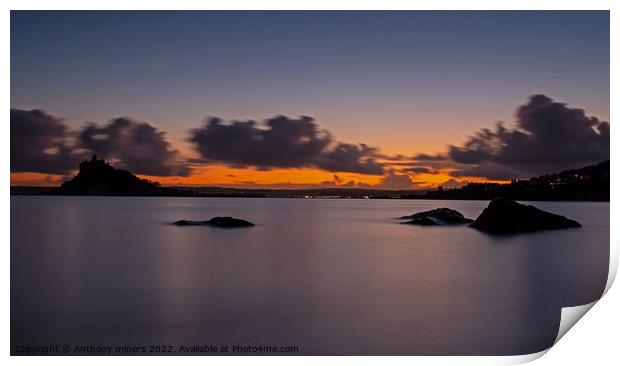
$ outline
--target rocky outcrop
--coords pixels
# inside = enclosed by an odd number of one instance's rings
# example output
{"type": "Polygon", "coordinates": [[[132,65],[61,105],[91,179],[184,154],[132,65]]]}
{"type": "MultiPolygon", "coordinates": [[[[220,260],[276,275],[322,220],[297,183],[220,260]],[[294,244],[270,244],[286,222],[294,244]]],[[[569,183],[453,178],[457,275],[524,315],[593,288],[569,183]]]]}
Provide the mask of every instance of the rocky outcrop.
{"type": "Polygon", "coordinates": [[[579,223],[563,216],[547,212],[530,205],[524,205],[508,199],[499,198],[491,201],[487,207],[470,226],[484,232],[499,234],[508,234],[533,232],[543,230],[548,230],[568,228],[577,228],[582,226],[579,223]]]}
{"type": "Polygon", "coordinates": [[[473,220],[466,218],[459,212],[455,210],[447,208],[439,208],[437,209],[415,213],[416,214],[401,217],[400,219],[407,220],[402,224],[425,225],[425,226],[432,225],[455,225],[471,223],[473,220]]]}
{"type": "Polygon", "coordinates": [[[183,226],[211,226],[216,227],[227,228],[250,227],[255,225],[248,221],[241,219],[230,217],[213,217],[212,219],[205,221],[180,220],[173,223],[174,225],[183,226]]]}

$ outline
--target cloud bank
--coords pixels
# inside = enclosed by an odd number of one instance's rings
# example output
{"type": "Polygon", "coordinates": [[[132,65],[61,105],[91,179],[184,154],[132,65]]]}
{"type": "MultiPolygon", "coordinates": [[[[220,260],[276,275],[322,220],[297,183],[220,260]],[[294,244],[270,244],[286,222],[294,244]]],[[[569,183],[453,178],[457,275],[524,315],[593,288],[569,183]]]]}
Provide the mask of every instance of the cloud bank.
{"type": "Polygon", "coordinates": [[[165,138],[165,133],[145,122],[137,122],[128,118],[118,118],[113,120],[109,124],[100,127],[92,123],[88,125],[79,133],[78,140],[81,147],[101,155],[108,159],[115,159],[120,167],[139,174],[159,176],[187,176],[191,173],[189,167],[165,138]]]}
{"type": "Polygon", "coordinates": [[[68,130],[62,119],[54,117],[40,110],[34,110],[28,111],[15,109],[10,110],[10,172],[35,172],[47,174],[65,174],[75,168],[75,157],[72,146],[67,144],[68,130]]]}
{"type": "Polygon", "coordinates": [[[218,118],[211,118],[202,127],[191,130],[189,140],[206,161],[228,164],[235,167],[255,166],[260,169],[312,167],[332,172],[346,172],[379,175],[384,173],[384,165],[376,160],[380,157],[377,149],[363,144],[353,144],[334,141],[330,132],[319,128],[312,117],[302,116],[296,119],[284,116],[277,116],[260,123],[253,121],[233,121],[227,124],[218,118]]]}
{"type": "Polygon", "coordinates": [[[609,123],[586,115],[582,109],[570,108],[563,103],[556,102],[544,95],[533,95],[526,104],[519,107],[516,114],[516,127],[511,129],[498,122],[493,129],[483,128],[462,145],[449,147],[448,156],[451,161],[463,165],[451,174],[456,177],[463,176],[478,176],[490,179],[503,179],[522,178],[579,167],[609,159],[610,149],[609,123]]]}
{"type": "Polygon", "coordinates": [[[28,172],[64,175],[75,170],[80,160],[94,154],[109,160],[114,160],[115,165],[139,174],[162,176],[186,176],[191,173],[188,164],[170,145],[165,138],[165,133],[145,122],[138,123],[128,118],[118,118],[103,126],[90,123],[77,132],[70,131],[62,119],[52,116],[41,110],[30,111],[15,109],[11,109],[11,172],[28,172]]]}
{"type": "MultiPolygon", "coordinates": [[[[138,174],[158,176],[189,176],[193,165],[208,164],[221,164],[236,168],[254,167],[260,170],[295,168],[313,168],[336,173],[352,173],[383,176],[378,186],[394,189],[406,189],[428,183],[414,181],[418,175],[444,173],[453,177],[444,183],[443,187],[457,187],[466,183],[461,177],[478,177],[495,180],[518,179],[584,166],[609,159],[610,149],[609,123],[587,115],[582,109],[571,108],[544,95],[532,95],[525,104],[517,108],[514,127],[508,127],[502,122],[497,122],[493,128],[482,128],[460,145],[451,145],[441,154],[384,155],[377,148],[361,143],[338,142],[329,131],[319,127],[312,117],[304,116],[293,118],[281,115],[258,122],[252,120],[227,122],[215,117],[208,119],[201,127],[190,130],[187,139],[200,157],[196,159],[183,157],[167,140],[165,133],[147,122],[138,122],[129,118],[117,118],[104,125],[89,123],[76,131],[71,131],[62,120],[43,111],[11,109],[11,172],[29,172],[64,175],[74,170],[79,160],[95,153],[121,167],[138,174]]],[[[361,186],[360,182],[343,182],[335,175],[334,181],[323,182],[318,185],[349,186],[361,186]]]]}

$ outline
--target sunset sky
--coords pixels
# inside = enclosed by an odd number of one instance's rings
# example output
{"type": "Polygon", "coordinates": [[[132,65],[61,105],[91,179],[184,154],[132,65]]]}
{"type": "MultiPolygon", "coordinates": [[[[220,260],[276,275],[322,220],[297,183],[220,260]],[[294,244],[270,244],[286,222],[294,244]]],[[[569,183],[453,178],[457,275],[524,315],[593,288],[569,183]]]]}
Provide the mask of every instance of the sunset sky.
{"type": "Polygon", "coordinates": [[[173,12],[11,12],[11,185],[55,185],[74,174],[80,160],[95,153],[121,168],[164,184],[208,185],[291,188],[348,186],[405,189],[461,185],[471,181],[506,181],[595,163],[609,158],[609,12],[173,12]]]}

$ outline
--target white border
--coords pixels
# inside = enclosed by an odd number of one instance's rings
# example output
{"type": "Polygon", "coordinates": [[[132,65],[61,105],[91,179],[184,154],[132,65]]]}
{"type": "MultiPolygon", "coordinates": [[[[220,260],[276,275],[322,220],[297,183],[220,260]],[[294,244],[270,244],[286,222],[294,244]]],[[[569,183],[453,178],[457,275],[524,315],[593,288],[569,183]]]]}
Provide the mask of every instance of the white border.
{"type": "MultiPolygon", "coordinates": [[[[367,9],[380,10],[403,9],[432,10],[569,10],[611,10],[611,80],[610,101],[617,101],[618,74],[613,67],[618,66],[617,50],[618,46],[618,1],[590,0],[586,1],[570,0],[557,1],[546,0],[504,0],[500,1],[484,0],[404,1],[386,0],[375,2],[365,0],[331,1],[324,0],[287,2],[280,0],[245,1],[233,0],[215,2],[185,0],[165,1],[158,0],[146,1],[110,0],[89,2],[64,0],[53,1],[31,0],[13,1],[4,1],[6,8],[2,15],[2,45],[5,52],[1,62],[4,70],[3,96],[9,105],[5,112],[10,110],[10,15],[8,10],[13,9],[121,9],[125,10],[142,9],[261,9],[314,10],[367,9]]],[[[313,365],[317,362],[332,361],[340,363],[362,365],[388,362],[392,364],[403,364],[412,362],[437,365],[454,364],[501,364],[526,362],[536,359],[547,352],[546,351],[531,355],[503,357],[295,357],[270,357],[254,356],[232,357],[154,357],[115,357],[115,362],[147,362],[151,364],[167,364],[171,362],[233,364],[244,361],[266,365],[295,363],[313,365]]],[[[595,359],[608,360],[617,359],[615,336],[617,332],[620,297],[618,290],[612,290],[603,300],[594,313],[585,315],[593,322],[588,324],[590,334],[577,334],[573,337],[569,336],[557,345],[563,352],[552,353],[541,360],[549,359],[548,364],[572,364],[576,361],[591,362],[591,353],[596,352],[595,359]],[[568,342],[579,340],[578,344],[568,342]]],[[[9,297],[10,285],[9,256],[10,204],[9,189],[10,185],[9,170],[9,126],[8,118],[0,127],[6,142],[1,145],[0,163],[5,171],[6,184],[0,186],[2,190],[2,229],[5,254],[3,258],[2,305],[4,323],[1,346],[5,357],[10,354],[10,326],[9,297]]],[[[618,196],[617,191],[611,190],[611,241],[610,276],[608,280],[606,291],[611,287],[617,270],[619,234],[615,226],[618,216],[617,202],[618,196]]],[[[54,364],[81,363],[106,364],[111,360],[103,357],[90,357],[86,360],[78,357],[10,357],[9,361],[18,364],[41,362],[54,364]]],[[[611,147],[611,186],[616,188],[618,181],[617,150],[612,142],[611,147]]],[[[594,303],[582,306],[563,310],[563,322],[568,318],[564,314],[570,314],[574,318],[580,318],[594,303]]],[[[611,102],[610,120],[615,120],[618,106],[611,102]]],[[[611,128],[611,139],[616,142],[618,134],[615,128],[611,128]]]]}
{"type": "Polygon", "coordinates": [[[217,1],[182,0],[169,1],[161,0],[126,0],[94,1],[84,2],[73,0],[58,0],[53,2],[41,0],[8,1],[10,9],[31,9],[41,10],[54,9],[58,10],[65,9],[96,10],[107,9],[134,10],[139,9],[162,10],[197,10],[201,9],[210,10],[336,10],[491,10],[608,10],[613,8],[613,0],[590,0],[586,1],[574,0],[505,0],[501,1],[485,0],[470,0],[466,1],[458,0],[419,0],[415,1],[395,0],[372,1],[366,0],[316,0],[312,1],[300,0],[294,2],[281,0],[239,0],[217,1]]]}

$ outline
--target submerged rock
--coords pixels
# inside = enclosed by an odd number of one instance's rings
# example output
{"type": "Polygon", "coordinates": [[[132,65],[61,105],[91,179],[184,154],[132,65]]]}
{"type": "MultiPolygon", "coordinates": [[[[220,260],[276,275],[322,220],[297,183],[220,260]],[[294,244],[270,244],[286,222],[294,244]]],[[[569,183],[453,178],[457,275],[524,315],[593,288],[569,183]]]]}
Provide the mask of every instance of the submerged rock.
{"type": "Polygon", "coordinates": [[[226,228],[247,227],[254,226],[254,224],[248,221],[241,219],[230,217],[214,217],[209,220],[205,221],[180,220],[173,223],[174,225],[183,226],[199,226],[203,225],[217,227],[226,228]]]}
{"type": "Polygon", "coordinates": [[[473,220],[466,218],[458,211],[447,208],[439,208],[437,209],[415,213],[416,214],[401,217],[401,219],[410,220],[402,223],[404,224],[423,225],[454,225],[471,223],[473,220]]]}
{"type": "Polygon", "coordinates": [[[491,201],[488,206],[470,226],[479,230],[491,233],[502,234],[522,233],[546,230],[582,227],[578,222],[567,218],[563,216],[547,212],[530,205],[524,205],[508,199],[499,198],[491,201]]]}

